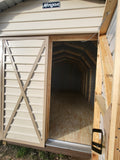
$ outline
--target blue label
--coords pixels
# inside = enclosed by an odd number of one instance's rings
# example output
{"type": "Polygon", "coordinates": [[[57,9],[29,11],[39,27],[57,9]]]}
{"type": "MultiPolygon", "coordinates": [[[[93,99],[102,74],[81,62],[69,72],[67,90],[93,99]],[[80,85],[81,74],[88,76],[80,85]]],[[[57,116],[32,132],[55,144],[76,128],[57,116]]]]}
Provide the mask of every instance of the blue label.
{"type": "Polygon", "coordinates": [[[43,3],[43,7],[44,9],[47,8],[56,8],[60,7],[60,2],[45,2],[47,3],[43,3]]]}

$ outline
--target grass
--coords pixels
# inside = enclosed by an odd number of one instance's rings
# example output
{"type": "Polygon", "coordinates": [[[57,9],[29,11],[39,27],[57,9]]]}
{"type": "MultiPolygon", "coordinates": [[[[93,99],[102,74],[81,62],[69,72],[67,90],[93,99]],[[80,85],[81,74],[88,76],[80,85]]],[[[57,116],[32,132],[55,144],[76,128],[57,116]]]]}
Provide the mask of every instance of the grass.
{"type": "Polygon", "coordinates": [[[61,154],[57,154],[49,152],[46,152],[34,149],[23,147],[11,145],[7,145],[5,146],[1,145],[0,148],[1,155],[0,160],[70,160],[71,158],[71,157],[61,154]]]}

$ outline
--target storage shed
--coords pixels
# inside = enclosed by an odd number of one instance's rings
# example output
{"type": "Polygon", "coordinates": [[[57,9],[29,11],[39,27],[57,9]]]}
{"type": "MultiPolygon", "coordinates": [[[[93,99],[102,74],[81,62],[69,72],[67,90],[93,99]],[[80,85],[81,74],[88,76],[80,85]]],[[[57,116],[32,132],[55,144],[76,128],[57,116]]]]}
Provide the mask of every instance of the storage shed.
{"type": "Polygon", "coordinates": [[[83,159],[102,160],[113,160],[115,155],[115,141],[111,137],[116,135],[115,127],[118,108],[117,98],[119,94],[119,90],[115,91],[116,86],[115,81],[119,85],[119,77],[115,78],[119,74],[117,70],[118,66],[117,60],[119,56],[117,53],[118,45],[117,39],[115,48],[116,30],[120,35],[118,27],[119,23],[115,24],[120,13],[116,10],[117,0],[112,1],[104,0],[57,0],[59,1],[37,0],[16,1],[10,0],[0,0],[0,69],[1,73],[0,80],[0,102],[0,139],[6,142],[32,147],[38,148],[42,150],[50,151],[78,156],[83,159]],[[113,61],[117,62],[113,66],[113,61]],[[108,151],[112,148],[112,152],[108,151]],[[114,93],[118,95],[115,97],[114,93]]]}

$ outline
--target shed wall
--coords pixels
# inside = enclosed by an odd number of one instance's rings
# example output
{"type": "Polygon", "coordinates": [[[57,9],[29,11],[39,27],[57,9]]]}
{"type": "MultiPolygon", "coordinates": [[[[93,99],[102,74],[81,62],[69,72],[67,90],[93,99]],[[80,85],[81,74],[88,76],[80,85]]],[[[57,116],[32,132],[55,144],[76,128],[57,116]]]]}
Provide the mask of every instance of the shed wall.
{"type": "Polygon", "coordinates": [[[115,42],[116,32],[116,23],[117,17],[116,19],[117,15],[117,9],[116,9],[111,22],[107,32],[107,36],[108,42],[110,46],[111,53],[114,59],[115,46],[115,42]]]}
{"type": "MultiPolygon", "coordinates": [[[[2,69],[2,64],[1,66],[2,60],[2,40],[0,40],[0,73],[2,69]]],[[[0,141],[2,138],[2,131],[1,133],[2,129],[2,118],[1,113],[2,113],[0,108],[0,141]]],[[[2,74],[0,74],[0,91],[1,91],[1,87],[2,85],[1,80],[2,76],[1,78],[2,74]]],[[[1,102],[1,97],[2,95],[1,94],[2,92],[0,92],[0,104],[1,102]]]]}
{"type": "Polygon", "coordinates": [[[44,9],[42,7],[42,3],[46,0],[42,1],[38,0],[39,1],[30,0],[32,1],[27,1],[19,4],[14,7],[7,10],[0,14],[0,36],[11,36],[26,35],[57,34],[81,33],[97,33],[101,24],[104,9],[104,5],[105,6],[103,1],[97,1],[93,0],[91,1],[75,0],[77,1],[69,0],[64,0],[60,1],[61,5],[60,8],[56,8],[44,9]]]}

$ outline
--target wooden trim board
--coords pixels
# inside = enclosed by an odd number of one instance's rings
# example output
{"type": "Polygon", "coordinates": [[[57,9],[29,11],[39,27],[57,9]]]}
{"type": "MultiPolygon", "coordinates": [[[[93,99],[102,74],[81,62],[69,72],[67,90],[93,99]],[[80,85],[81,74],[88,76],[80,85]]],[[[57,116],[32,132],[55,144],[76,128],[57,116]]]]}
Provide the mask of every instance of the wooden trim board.
{"type": "Polygon", "coordinates": [[[100,29],[100,33],[101,35],[105,35],[107,31],[109,26],[114,13],[117,3],[118,0],[106,0],[106,5],[103,17],[103,23],[100,29]]]}
{"type": "MultiPolygon", "coordinates": [[[[100,45],[98,44],[97,59],[96,73],[96,77],[95,92],[95,96],[97,95],[101,95],[102,89],[102,71],[101,64],[100,49],[100,45]]],[[[94,104],[94,115],[93,128],[95,128],[99,129],[100,127],[100,109],[98,104],[95,99],[94,104]]],[[[95,154],[93,150],[92,154],[93,152],[92,156],[92,160],[98,160],[98,155],[96,155],[96,152],[95,154]]],[[[98,134],[94,136],[93,139],[95,142],[99,142],[99,138],[98,134]]]]}
{"type": "Polygon", "coordinates": [[[92,33],[90,34],[80,34],[74,35],[76,34],[70,35],[60,35],[50,36],[51,40],[54,41],[85,41],[89,40],[90,41],[94,41],[98,39],[98,34],[92,33]]]}
{"type": "Polygon", "coordinates": [[[45,139],[46,141],[49,137],[49,125],[50,111],[50,107],[51,93],[51,79],[52,65],[52,45],[53,43],[50,37],[49,39],[49,45],[48,56],[48,60],[47,75],[47,97],[46,101],[47,99],[46,104],[46,128],[45,126],[46,130],[45,128],[46,132],[46,136],[45,139]]]}
{"type": "Polygon", "coordinates": [[[107,108],[106,109],[110,106],[111,102],[112,92],[112,88],[113,72],[113,61],[112,56],[110,50],[110,48],[108,44],[108,41],[105,34],[104,36],[100,36],[99,39],[100,46],[100,50],[102,65],[103,80],[105,89],[105,94],[106,96],[105,101],[106,99],[106,104],[107,108]]]}

